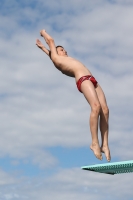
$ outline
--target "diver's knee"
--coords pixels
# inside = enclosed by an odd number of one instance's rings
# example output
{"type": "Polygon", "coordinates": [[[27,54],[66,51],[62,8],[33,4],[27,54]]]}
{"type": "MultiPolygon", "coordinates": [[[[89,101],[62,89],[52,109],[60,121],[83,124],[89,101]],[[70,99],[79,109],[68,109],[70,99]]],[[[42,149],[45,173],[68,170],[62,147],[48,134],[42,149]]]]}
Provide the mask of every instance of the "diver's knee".
{"type": "Polygon", "coordinates": [[[109,110],[108,106],[103,106],[105,107],[102,107],[103,114],[107,116],[109,115],[109,110]]]}
{"type": "Polygon", "coordinates": [[[99,115],[101,110],[101,106],[100,103],[94,103],[94,105],[92,107],[92,113],[95,115],[99,115]]]}

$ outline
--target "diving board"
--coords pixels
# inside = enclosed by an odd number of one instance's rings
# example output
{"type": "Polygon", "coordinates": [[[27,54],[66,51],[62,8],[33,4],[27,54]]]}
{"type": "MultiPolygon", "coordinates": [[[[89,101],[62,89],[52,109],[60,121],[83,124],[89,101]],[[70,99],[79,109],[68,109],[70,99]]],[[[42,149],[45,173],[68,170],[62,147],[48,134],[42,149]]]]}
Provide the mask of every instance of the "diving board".
{"type": "Polygon", "coordinates": [[[129,161],[117,162],[102,164],[91,165],[87,166],[83,166],[82,168],[83,170],[87,170],[95,172],[103,173],[112,175],[117,174],[125,173],[129,173],[133,172],[133,160],[131,160],[129,161]]]}

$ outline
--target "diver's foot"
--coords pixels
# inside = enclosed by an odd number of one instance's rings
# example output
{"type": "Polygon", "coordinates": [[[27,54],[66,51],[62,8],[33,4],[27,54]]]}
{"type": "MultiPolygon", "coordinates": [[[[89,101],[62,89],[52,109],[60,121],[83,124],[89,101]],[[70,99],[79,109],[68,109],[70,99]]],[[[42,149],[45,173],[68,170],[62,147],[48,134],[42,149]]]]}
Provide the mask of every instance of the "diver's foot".
{"type": "Polygon", "coordinates": [[[99,144],[93,143],[92,143],[90,147],[90,148],[94,153],[94,154],[96,157],[97,158],[100,160],[102,160],[102,156],[99,144]]]}
{"type": "Polygon", "coordinates": [[[104,153],[105,153],[106,158],[109,163],[111,159],[110,151],[108,146],[102,146],[101,148],[101,152],[104,153]]]}

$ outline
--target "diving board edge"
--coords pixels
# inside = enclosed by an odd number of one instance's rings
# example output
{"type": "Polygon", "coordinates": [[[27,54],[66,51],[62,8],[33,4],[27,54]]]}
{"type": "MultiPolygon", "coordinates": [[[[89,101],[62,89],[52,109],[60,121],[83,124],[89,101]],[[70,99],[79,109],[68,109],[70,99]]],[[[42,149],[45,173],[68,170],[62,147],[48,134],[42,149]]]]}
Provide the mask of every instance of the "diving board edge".
{"type": "Polygon", "coordinates": [[[125,173],[132,173],[133,171],[133,160],[129,160],[129,161],[116,162],[110,163],[99,164],[86,166],[80,167],[84,170],[88,170],[89,171],[103,173],[111,175],[125,173]]]}

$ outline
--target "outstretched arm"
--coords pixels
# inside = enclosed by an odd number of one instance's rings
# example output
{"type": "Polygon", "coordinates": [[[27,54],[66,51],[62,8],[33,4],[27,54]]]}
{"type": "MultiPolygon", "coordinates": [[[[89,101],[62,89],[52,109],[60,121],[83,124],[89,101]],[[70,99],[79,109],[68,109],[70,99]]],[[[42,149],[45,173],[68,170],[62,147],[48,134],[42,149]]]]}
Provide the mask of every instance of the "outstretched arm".
{"type": "Polygon", "coordinates": [[[50,57],[50,51],[47,49],[45,47],[38,38],[36,41],[36,45],[43,51],[50,57]]]}
{"type": "Polygon", "coordinates": [[[50,49],[51,54],[51,58],[52,60],[58,55],[56,49],[55,45],[54,40],[51,36],[47,34],[45,30],[41,30],[40,33],[40,35],[44,38],[50,49]]]}

